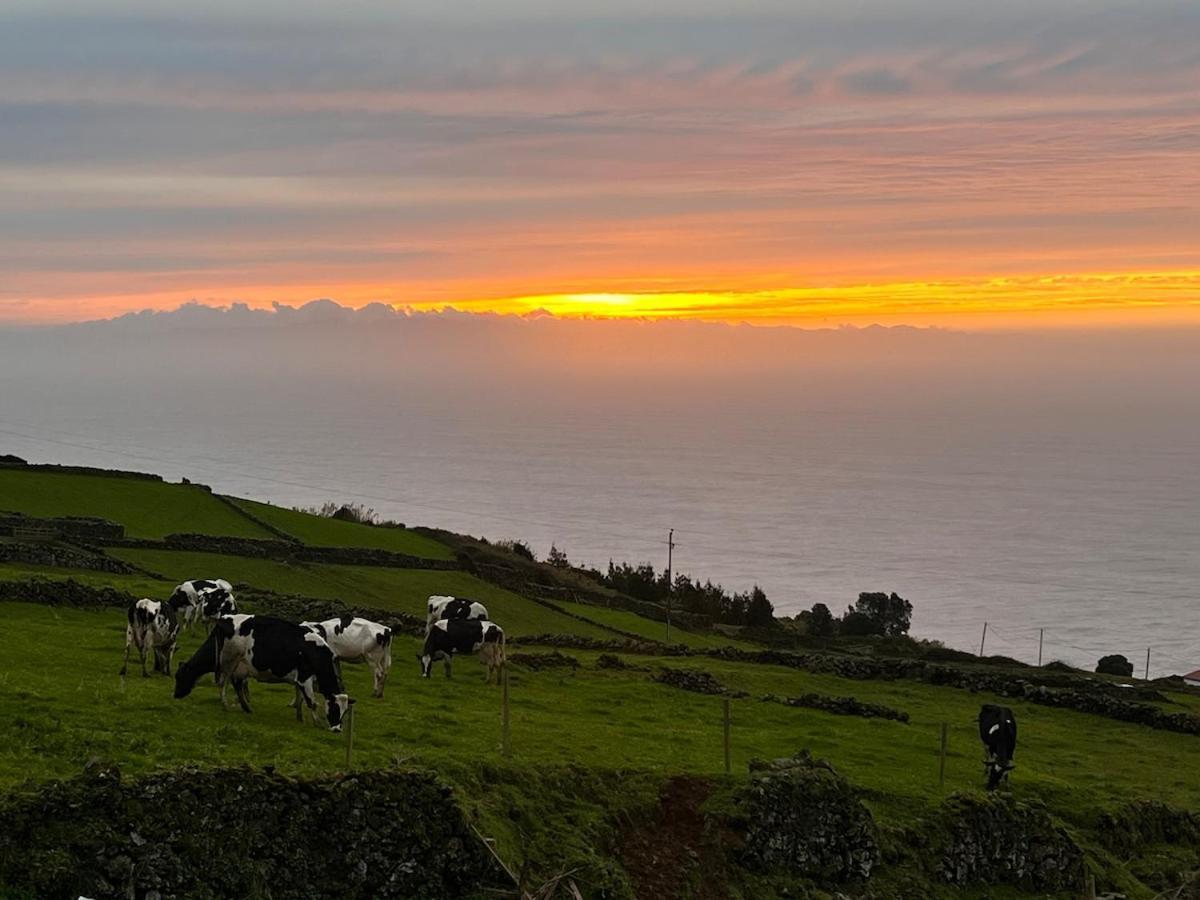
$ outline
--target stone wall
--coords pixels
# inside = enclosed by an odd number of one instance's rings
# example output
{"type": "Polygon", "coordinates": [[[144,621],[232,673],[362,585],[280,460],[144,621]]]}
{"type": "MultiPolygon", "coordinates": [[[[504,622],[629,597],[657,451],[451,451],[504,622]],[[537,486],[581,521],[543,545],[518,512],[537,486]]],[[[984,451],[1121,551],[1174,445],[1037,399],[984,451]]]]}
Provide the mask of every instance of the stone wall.
{"type": "Polygon", "coordinates": [[[65,517],[39,518],[15,512],[0,512],[0,535],[11,535],[23,528],[43,528],[51,530],[60,536],[85,541],[108,540],[118,540],[124,537],[125,530],[123,525],[99,517],[65,517]]]}
{"type": "Polygon", "coordinates": [[[867,880],[881,857],[875,822],[851,785],[826,764],[809,759],[806,753],[793,759],[757,765],[748,784],[734,795],[745,840],[738,855],[740,864],[753,871],[768,872],[777,871],[809,878],[825,884],[867,880]]]}
{"type": "Polygon", "coordinates": [[[53,580],[39,578],[19,581],[0,581],[0,601],[39,603],[51,606],[69,606],[83,608],[100,608],[113,607],[127,609],[137,598],[131,594],[108,587],[92,587],[71,579],[53,580]]]}
{"type": "Polygon", "coordinates": [[[53,567],[83,569],[120,574],[128,574],[138,572],[136,568],[120,560],[59,543],[29,543],[0,541],[0,561],[53,567]]]}
{"type": "Polygon", "coordinates": [[[205,771],[187,768],[126,782],[114,768],[97,767],[88,775],[0,801],[0,884],[41,897],[89,897],[97,900],[248,897],[263,898],[454,898],[474,895],[497,878],[489,855],[470,829],[450,789],[427,772],[370,772],[302,780],[248,768],[205,771]]]}
{"type": "Polygon", "coordinates": [[[1065,829],[1055,821],[1041,805],[1016,800],[1005,794],[956,795],[945,802],[942,812],[945,837],[936,851],[939,877],[948,883],[959,886],[974,884],[1011,884],[1031,891],[1058,891],[1082,888],[1084,854],[1065,829]]]}

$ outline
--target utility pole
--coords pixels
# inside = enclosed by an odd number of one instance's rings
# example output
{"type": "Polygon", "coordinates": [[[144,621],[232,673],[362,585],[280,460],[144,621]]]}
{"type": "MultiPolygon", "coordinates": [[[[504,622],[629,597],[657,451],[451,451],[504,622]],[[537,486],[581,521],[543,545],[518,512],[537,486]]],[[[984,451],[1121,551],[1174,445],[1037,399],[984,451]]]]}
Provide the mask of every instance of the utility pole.
{"type": "Polygon", "coordinates": [[[1146,655],[1145,676],[1145,680],[1149,681],[1150,658],[1151,654],[1151,650],[1148,646],[1146,655]]]}
{"type": "Polygon", "coordinates": [[[987,627],[988,623],[985,621],[983,625],[983,629],[981,639],[979,655],[982,658],[984,654],[984,647],[986,639],[987,627]]]}
{"type": "Polygon", "coordinates": [[[1041,668],[1043,655],[1044,627],[1039,629],[1039,642],[1038,661],[1037,665],[1041,668]]]}
{"type": "Polygon", "coordinates": [[[666,572],[667,578],[666,632],[666,643],[670,644],[671,611],[673,587],[673,577],[672,573],[673,551],[674,546],[673,537],[673,528],[669,529],[668,548],[668,563],[666,572]]]}

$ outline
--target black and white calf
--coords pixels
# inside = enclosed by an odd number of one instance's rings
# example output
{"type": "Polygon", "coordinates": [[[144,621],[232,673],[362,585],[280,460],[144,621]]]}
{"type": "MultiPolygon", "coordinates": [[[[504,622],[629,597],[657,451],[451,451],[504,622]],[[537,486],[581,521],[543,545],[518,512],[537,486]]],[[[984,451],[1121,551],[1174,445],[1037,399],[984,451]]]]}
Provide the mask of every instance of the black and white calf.
{"type": "Polygon", "coordinates": [[[487,609],[483,604],[464,598],[457,598],[452,596],[435,595],[428,597],[426,635],[428,635],[435,623],[442,619],[455,620],[472,620],[485,621],[489,618],[487,609]]]}
{"type": "MultiPolygon", "coordinates": [[[[336,656],[327,643],[316,633],[290,622],[263,616],[229,616],[218,619],[205,642],[192,658],[179,667],[176,678],[175,698],[187,697],[201,675],[214,671],[219,684],[232,683],[243,711],[250,713],[247,680],[293,684],[299,697],[312,710],[313,722],[317,721],[314,691],[325,697],[324,714],[331,730],[338,731],[351,702],[343,690],[336,656]]],[[[298,701],[295,705],[297,719],[303,719],[298,701]]]]}
{"type": "Polygon", "coordinates": [[[1013,758],[1017,741],[1017,723],[1010,708],[985,703],[981,708],[979,715],[979,732],[986,751],[985,770],[987,777],[987,790],[993,790],[1008,778],[1008,774],[1015,766],[1013,758]]]}
{"type": "Polygon", "coordinates": [[[480,662],[488,667],[484,682],[490,682],[494,672],[499,683],[500,670],[505,661],[505,639],[503,630],[497,624],[487,621],[455,619],[443,619],[436,622],[427,634],[422,653],[417,654],[423,677],[430,677],[433,663],[439,659],[443,659],[446,677],[451,677],[451,661],[454,654],[480,652],[480,662]]]}
{"type": "Polygon", "coordinates": [[[371,667],[374,678],[373,696],[381,698],[391,663],[392,629],[366,619],[346,616],[318,622],[302,622],[301,626],[320,635],[330,647],[341,662],[366,663],[371,667]]]}
{"type": "Polygon", "coordinates": [[[231,583],[222,579],[198,579],[181,583],[174,590],[168,602],[174,609],[182,624],[189,627],[199,620],[213,620],[221,616],[235,614],[237,611],[231,583]]]}
{"type": "Polygon", "coordinates": [[[131,645],[139,651],[143,678],[149,675],[146,670],[146,655],[148,650],[153,652],[153,670],[170,676],[171,663],[179,630],[179,622],[170,604],[144,598],[133,603],[127,611],[127,624],[124,662],[119,675],[126,675],[131,645]]]}

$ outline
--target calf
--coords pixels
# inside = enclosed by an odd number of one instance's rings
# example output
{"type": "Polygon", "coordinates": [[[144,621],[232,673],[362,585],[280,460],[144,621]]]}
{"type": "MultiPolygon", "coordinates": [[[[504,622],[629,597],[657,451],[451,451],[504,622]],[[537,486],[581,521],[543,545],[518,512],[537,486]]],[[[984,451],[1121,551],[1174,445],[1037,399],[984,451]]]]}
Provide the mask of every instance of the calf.
{"type": "Polygon", "coordinates": [[[169,675],[179,629],[179,623],[172,605],[144,598],[133,603],[127,611],[127,624],[124,662],[120,674],[126,675],[131,645],[136,647],[139,652],[143,677],[147,677],[146,664],[146,654],[148,649],[153,651],[154,671],[169,675]]]}
{"type": "Polygon", "coordinates": [[[236,613],[236,604],[234,600],[231,583],[222,579],[185,581],[177,586],[168,601],[184,625],[189,627],[200,619],[211,620],[223,615],[230,615],[236,613]]]}
{"type": "Polygon", "coordinates": [[[302,622],[301,626],[319,635],[330,647],[341,662],[366,663],[370,665],[374,678],[373,696],[381,698],[391,663],[391,650],[392,634],[391,629],[368,620],[346,615],[321,622],[302,622]]]}
{"type": "Polygon", "coordinates": [[[417,654],[423,677],[430,678],[433,662],[439,658],[443,660],[446,677],[451,677],[451,660],[454,653],[467,653],[480,651],[480,661],[488,667],[484,683],[490,683],[493,672],[496,673],[498,684],[500,670],[505,661],[505,637],[501,627],[492,622],[476,620],[444,619],[435,623],[426,637],[422,653],[417,654]]]}
{"type": "Polygon", "coordinates": [[[487,609],[481,603],[464,598],[458,598],[451,596],[445,596],[433,595],[428,598],[426,636],[437,622],[444,619],[451,620],[474,620],[485,621],[489,618],[487,609]]]}
{"type": "Polygon", "coordinates": [[[993,790],[1008,778],[1008,774],[1014,767],[1013,759],[1017,740],[1017,725],[1014,715],[1009,708],[985,703],[981,708],[979,715],[979,732],[986,751],[985,770],[987,777],[987,790],[993,790]]]}
{"type": "Polygon", "coordinates": [[[344,694],[336,656],[329,646],[319,635],[293,623],[269,617],[240,615],[219,618],[205,642],[191,659],[178,668],[176,680],[175,698],[186,697],[200,676],[208,672],[216,672],[218,684],[232,683],[240,705],[245,712],[251,712],[246,680],[292,684],[297,690],[296,714],[302,720],[300,700],[309,707],[315,724],[317,720],[314,690],[325,697],[324,714],[331,730],[340,732],[342,721],[352,701],[344,694]]]}

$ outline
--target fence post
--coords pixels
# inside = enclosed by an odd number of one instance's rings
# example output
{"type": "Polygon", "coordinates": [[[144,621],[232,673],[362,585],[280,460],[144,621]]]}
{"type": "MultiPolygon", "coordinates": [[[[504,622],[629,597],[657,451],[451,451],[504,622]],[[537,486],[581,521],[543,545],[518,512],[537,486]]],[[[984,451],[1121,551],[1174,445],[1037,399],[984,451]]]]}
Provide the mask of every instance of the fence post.
{"type": "Polygon", "coordinates": [[[729,698],[723,698],[723,732],[724,754],[724,769],[726,775],[730,775],[732,770],[731,765],[731,742],[730,738],[731,726],[731,707],[729,698]]]}
{"type": "Polygon", "coordinates": [[[1096,895],[1095,878],[1094,874],[1088,873],[1085,879],[1085,895],[1086,900],[1096,900],[1096,895]]]}
{"type": "Polygon", "coordinates": [[[945,770],[948,742],[948,723],[942,721],[940,731],[940,753],[939,776],[939,786],[943,788],[945,780],[945,770]]]}
{"type": "Polygon", "coordinates": [[[346,735],[346,760],[345,767],[347,771],[351,771],[352,765],[353,731],[354,731],[354,701],[350,700],[347,710],[345,727],[346,735]]]}
{"type": "Polygon", "coordinates": [[[502,704],[502,756],[506,759],[510,758],[511,754],[510,725],[509,698],[509,682],[507,662],[501,664],[502,704]]]}

